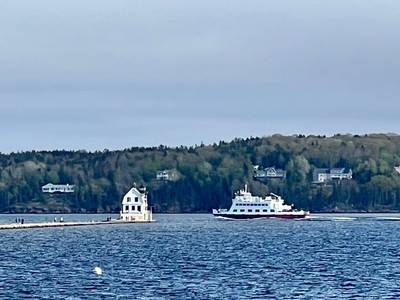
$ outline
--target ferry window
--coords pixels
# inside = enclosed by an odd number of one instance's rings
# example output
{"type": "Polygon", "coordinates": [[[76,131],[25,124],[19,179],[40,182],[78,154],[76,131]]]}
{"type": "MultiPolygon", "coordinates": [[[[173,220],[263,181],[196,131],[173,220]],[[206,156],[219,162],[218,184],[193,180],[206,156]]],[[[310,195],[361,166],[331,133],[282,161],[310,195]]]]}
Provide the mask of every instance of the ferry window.
{"type": "Polygon", "coordinates": [[[241,209],[240,212],[245,212],[245,209],[241,209]]]}
{"type": "Polygon", "coordinates": [[[272,209],[269,211],[274,212],[276,211],[272,209]]]}
{"type": "Polygon", "coordinates": [[[140,213],[141,211],[141,206],[137,206],[137,209],[140,213]]]}
{"type": "Polygon", "coordinates": [[[248,212],[252,212],[252,209],[248,209],[248,212]]]}
{"type": "Polygon", "coordinates": [[[135,197],[135,202],[138,202],[138,197],[135,197]]]}
{"type": "Polygon", "coordinates": [[[266,209],[264,209],[263,212],[268,212],[268,210],[266,209]]]}
{"type": "Polygon", "coordinates": [[[131,197],[127,197],[127,202],[131,202],[131,197]]]}
{"type": "Polygon", "coordinates": [[[233,212],[237,212],[237,209],[234,209],[233,212]]]}
{"type": "Polygon", "coordinates": [[[135,206],[132,205],[132,209],[131,207],[132,211],[135,211],[135,206]]]}
{"type": "Polygon", "coordinates": [[[128,211],[129,211],[129,206],[127,206],[129,205],[125,206],[125,210],[128,211]]]}
{"type": "Polygon", "coordinates": [[[255,212],[260,212],[260,210],[258,209],[256,209],[255,212]]]}

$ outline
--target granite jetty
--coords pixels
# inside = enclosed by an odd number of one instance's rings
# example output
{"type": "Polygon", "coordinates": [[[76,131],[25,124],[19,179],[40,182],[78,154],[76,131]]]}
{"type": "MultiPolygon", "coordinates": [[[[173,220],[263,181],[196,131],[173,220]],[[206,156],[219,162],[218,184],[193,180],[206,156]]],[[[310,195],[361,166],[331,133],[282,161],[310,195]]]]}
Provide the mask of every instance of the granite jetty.
{"type": "Polygon", "coordinates": [[[134,221],[112,220],[109,221],[87,221],[65,222],[49,222],[31,223],[27,223],[21,224],[23,223],[0,224],[0,230],[15,229],[23,229],[40,228],[63,227],[84,226],[107,225],[127,224],[132,223],[150,223],[154,221],[134,221]]]}
{"type": "Polygon", "coordinates": [[[84,226],[107,225],[111,225],[135,223],[150,223],[154,222],[151,208],[148,204],[146,188],[138,189],[134,187],[129,190],[129,191],[124,197],[122,201],[122,206],[119,218],[115,219],[107,218],[107,220],[99,221],[73,221],[65,222],[61,217],[60,221],[48,222],[40,222],[30,223],[18,220],[14,223],[6,224],[0,224],[0,230],[15,229],[43,228],[60,227],[84,226]]]}

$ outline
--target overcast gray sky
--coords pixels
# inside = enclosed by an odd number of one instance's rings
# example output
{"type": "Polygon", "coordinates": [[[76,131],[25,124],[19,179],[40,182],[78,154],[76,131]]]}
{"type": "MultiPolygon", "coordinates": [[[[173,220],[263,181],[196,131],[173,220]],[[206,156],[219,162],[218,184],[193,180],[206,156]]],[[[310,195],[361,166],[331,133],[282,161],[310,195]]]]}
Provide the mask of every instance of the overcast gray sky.
{"type": "Polygon", "coordinates": [[[0,152],[37,149],[115,149],[133,146],[197,144],[242,137],[300,133],[332,134],[337,133],[400,132],[399,114],[400,110],[400,0],[378,0],[209,0],[196,1],[134,0],[59,0],[0,0],[0,152]]]}

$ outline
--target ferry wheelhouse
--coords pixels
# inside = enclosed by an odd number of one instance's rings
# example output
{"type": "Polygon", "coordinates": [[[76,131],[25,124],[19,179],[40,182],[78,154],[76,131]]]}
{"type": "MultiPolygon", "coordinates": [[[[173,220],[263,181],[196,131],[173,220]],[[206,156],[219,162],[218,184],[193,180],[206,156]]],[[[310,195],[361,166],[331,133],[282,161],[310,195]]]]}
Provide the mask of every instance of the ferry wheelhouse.
{"type": "Polygon", "coordinates": [[[263,198],[264,197],[253,196],[248,190],[246,185],[244,190],[237,192],[232,200],[232,204],[230,209],[213,209],[213,216],[232,219],[245,219],[268,218],[274,218],[297,219],[304,218],[309,215],[309,211],[299,210],[294,210],[292,205],[288,205],[284,204],[284,200],[279,196],[271,193],[271,194],[263,198]]]}

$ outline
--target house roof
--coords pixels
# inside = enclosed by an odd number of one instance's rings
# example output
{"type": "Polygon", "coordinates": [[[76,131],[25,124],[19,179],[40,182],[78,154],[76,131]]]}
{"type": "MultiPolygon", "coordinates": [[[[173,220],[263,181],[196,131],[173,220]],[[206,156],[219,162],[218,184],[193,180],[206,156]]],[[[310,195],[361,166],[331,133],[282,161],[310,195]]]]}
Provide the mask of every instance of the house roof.
{"type": "Polygon", "coordinates": [[[334,168],[330,170],[330,173],[333,174],[341,174],[345,172],[345,168],[334,168]]]}
{"type": "MultiPolygon", "coordinates": [[[[346,168],[334,168],[330,169],[326,168],[316,168],[314,171],[314,173],[322,174],[329,174],[327,173],[334,174],[342,174],[346,173],[346,168]]],[[[349,169],[348,173],[352,172],[351,171],[351,169],[349,169]]]]}
{"type": "Polygon", "coordinates": [[[314,171],[314,173],[329,173],[329,169],[325,168],[316,168],[314,171]]]}
{"type": "Polygon", "coordinates": [[[57,184],[49,183],[47,184],[41,187],[44,187],[42,188],[47,187],[61,186],[65,186],[74,187],[74,185],[70,184],[57,184]]]}
{"type": "Polygon", "coordinates": [[[127,194],[132,193],[139,195],[144,195],[145,193],[146,192],[141,192],[138,188],[134,187],[132,187],[127,194]]]}

